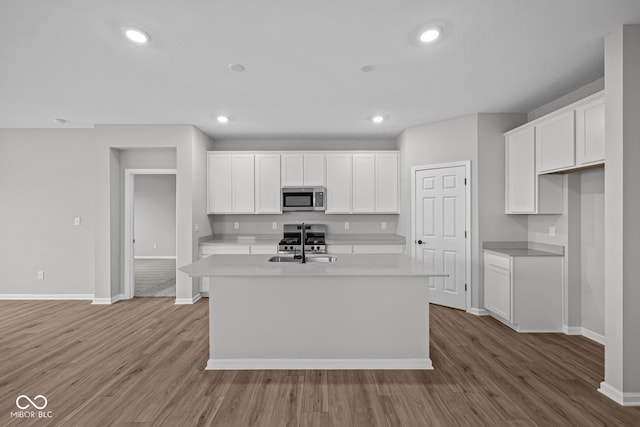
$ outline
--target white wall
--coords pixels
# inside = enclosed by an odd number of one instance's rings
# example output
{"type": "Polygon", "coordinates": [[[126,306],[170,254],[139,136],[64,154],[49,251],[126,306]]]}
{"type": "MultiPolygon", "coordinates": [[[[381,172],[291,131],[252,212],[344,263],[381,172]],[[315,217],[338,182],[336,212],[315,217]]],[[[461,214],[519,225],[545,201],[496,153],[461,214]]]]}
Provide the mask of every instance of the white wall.
{"type": "Polygon", "coordinates": [[[411,242],[411,167],[471,160],[471,193],[472,197],[471,216],[471,263],[472,267],[471,288],[471,305],[475,308],[483,308],[483,295],[481,247],[484,240],[525,240],[527,233],[526,217],[509,215],[504,214],[504,132],[523,123],[526,117],[522,114],[474,114],[457,118],[406,129],[399,138],[399,145],[401,152],[401,212],[398,223],[398,233],[407,236],[411,242]]]}
{"type": "Polygon", "coordinates": [[[176,175],[136,175],[134,182],[134,198],[135,214],[134,218],[135,242],[135,257],[176,257],[176,175]]]}
{"type": "Polygon", "coordinates": [[[0,227],[0,296],[22,294],[65,297],[82,296],[90,299],[93,295],[94,260],[93,249],[95,220],[94,209],[94,150],[92,129],[58,130],[20,130],[0,129],[0,136],[0,227]],[[45,271],[44,280],[37,280],[37,270],[45,271]],[[81,226],[74,226],[74,217],[81,217],[81,226]]]}
{"type": "Polygon", "coordinates": [[[604,271],[604,170],[595,170],[581,173],[581,279],[582,287],[581,291],[582,311],[582,327],[604,336],[604,296],[605,292],[604,271]]]}
{"type": "MultiPolygon", "coordinates": [[[[202,166],[194,165],[194,150],[202,154],[201,163],[207,162],[202,149],[210,140],[191,125],[150,125],[146,126],[116,125],[102,125],[95,128],[96,154],[96,230],[95,253],[96,266],[95,283],[96,302],[106,302],[123,293],[122,258],[122,237],[123,211],[121,207],[122,193],[122,169],[131,165],[132,154],[126,150],[158,149],[175,149],[176,189],[177,266],[185,265],[198,258],[198,234],[193,231],[194,217],[206,217],[206,211],[194,212],[194,206],[204,206],[202,199],[205,178],[204,174],[195,174],[194,169],[202,166]]],[[[196,297],[199,289],[198,283],[179,271],[176,278],[177,303],[186,303],[196,297]]],[[[147,159],[151,154],[145,152],[133,154],[137,158],[147,159]]]]}

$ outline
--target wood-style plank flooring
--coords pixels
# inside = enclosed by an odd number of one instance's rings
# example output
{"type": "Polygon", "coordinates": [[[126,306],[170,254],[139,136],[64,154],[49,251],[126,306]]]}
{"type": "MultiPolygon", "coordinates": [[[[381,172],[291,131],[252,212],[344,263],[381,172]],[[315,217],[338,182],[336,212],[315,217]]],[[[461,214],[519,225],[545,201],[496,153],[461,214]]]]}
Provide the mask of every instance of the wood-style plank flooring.
{"type": "Polygon", "coordinates": [[[224,426],[588,426],[640,425],[640,408],[622,408],[596,391],[603,376],[603,347],[584,338],[559,334],[518,334],[493,319],[437,306],[431,307],[431,356],[436,370],[430,371],[204,371],[208,355],[207,300],[191,305],[174,305],[173,299],[141,298],[106,306],[92,305],[84,301],[0,301],[0,425],[32,426],[107,426],[111,425],[224,426]],[[51,419],[11,419],[10,413],[17,410],[14,400],[20,395],[46,395],[51,419]]]}

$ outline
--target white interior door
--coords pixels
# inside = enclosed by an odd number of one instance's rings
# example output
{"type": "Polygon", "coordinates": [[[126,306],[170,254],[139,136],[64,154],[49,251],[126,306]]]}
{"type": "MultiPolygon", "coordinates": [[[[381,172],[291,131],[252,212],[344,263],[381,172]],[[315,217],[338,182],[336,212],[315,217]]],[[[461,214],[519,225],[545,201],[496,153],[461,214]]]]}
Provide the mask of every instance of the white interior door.
{"type": "Polygon", "coordinates": [[[428,169],[419,169],[415,170],[414,256],[424,262],[435,270],[444,272],[450,276],[442,278],[432,278],[430,286],[430,302],[437,304],[460,309],[466,309],[466,287],[467,257],[466,228],[467,220],[466,165],[428,169]]]}

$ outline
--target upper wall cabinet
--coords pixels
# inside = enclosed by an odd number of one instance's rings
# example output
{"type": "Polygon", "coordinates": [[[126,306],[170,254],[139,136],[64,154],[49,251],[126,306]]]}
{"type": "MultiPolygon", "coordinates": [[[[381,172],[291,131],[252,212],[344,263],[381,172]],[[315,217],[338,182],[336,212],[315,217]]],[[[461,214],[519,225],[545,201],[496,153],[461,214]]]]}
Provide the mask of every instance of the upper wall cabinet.
{"type": "Polygon", "coordinates": [[[280,183],[281,175],[281,157],[277,154],[255,154],[255,213],[266,213],[273,214],[281,213],[281,187],[280,183]]]}
{"type": "Polygon", "coordinates": [[[561,214],[563,210],[563,202],[562,175],[536,175],[536,128],[529,126],[505,134],[505,214],[561,214]]]}
{"type": "Polygon", "coordinates": [[[559,114],[553,114],[545,120],[541,121],[535,125],[535,132],[537,164],[537,173],[541,173],[550,172],[573,167],[575,164],[575,136],[574,111],[570,110],[559,114]]]}
{"type": "Polygon", "coordinates": [[[352,162],[353,155],[349,153],[332,153],[326,155],[326,176],[327,202],[325,214],[347,214],[351,213],[352,203],[352,162]]]}
{"type": "Polygon", "coordinates": [[[208,213],[254,213],[254,175],[254,154],[222,154],[208,153],[207,162],[208,213]]]}
{"type": "Polygon", "coordinates": [[[398,214],[399,210],[398,196],[399,170],[398,165],[399,157],[397,152],[374,152],[376,153],[327,154],[327,213],[351,213],[355,214],[382,213],[398,214]],[[345,175],[351,171],[351,178],[345,175]]]}
{"type": "Polygon", "coordinates": [[[325,178],[324,174],[325,168],[325,155],[322,153],[284,153],[282,157],[281,179],[283,187],[298,186],[325,186],[325,178]]]}
{"type": "Polygon", "coordinates": [[[601,93],[596,96],[588,98],[586,102],[577,106],[575,111],[576,129],[576,162],[578,166],[587,166],[604,162],[605,158],[605,103],[604,94],[601,93]]]}

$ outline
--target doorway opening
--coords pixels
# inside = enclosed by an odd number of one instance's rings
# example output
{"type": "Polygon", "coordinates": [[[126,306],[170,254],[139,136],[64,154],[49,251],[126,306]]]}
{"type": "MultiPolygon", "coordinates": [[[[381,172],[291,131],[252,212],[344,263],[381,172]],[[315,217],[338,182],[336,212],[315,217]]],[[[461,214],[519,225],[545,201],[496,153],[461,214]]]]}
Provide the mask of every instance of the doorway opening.
{"type": "Polygon", "coordinates": [[[412,237],[411,250],[412,256],[422,261],[436,271],[444,271],[449,277],[430,279],[430,302],[436,304],[468,311],[471,304],[471,225],[470,161],[461,162],[412,167],[412,237]]]}
{"type": "Polygon", "coordinates": [[[137,297],[176,297],[176,169],[125,169],[124,276],[124,294],[126,299],[137,297]]]}

